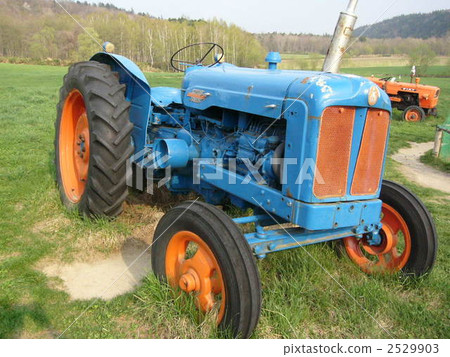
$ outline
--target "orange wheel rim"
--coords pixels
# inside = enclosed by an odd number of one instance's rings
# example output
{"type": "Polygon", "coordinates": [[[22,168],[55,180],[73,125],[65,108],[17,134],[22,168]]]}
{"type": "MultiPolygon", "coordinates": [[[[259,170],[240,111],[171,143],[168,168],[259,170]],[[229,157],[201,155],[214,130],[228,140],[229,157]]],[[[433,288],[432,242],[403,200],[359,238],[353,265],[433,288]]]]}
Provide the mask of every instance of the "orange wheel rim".
{"type": "Polygon", "coordinates": [[[414,109],[411,109],[406,113],[405,117],[407,121],[415,122],[420,121],[421,114],[419,110],[414,109]]]}
{"type": "Polygon", "coordinates": [[[90,150],[89,124],[84,99],[82,95],[78,90],[74,89],[68,94],[63,107],[59,131],[59,161],[61,177],[65,193],[71,202],[76,203],[80,200],[84,192],[88,175],[90,150]]]}
{"type": "Polygon", "coordinates": [[[174,287],[178,287],[185,292],[195,294],[197,307],[204,312],[210,311],[214,308],[218,309],[217,323],[221,322],[224,316],[225,310],[225,287],[220,267],[213,253],[206,243],[197,235],[189,231],[180,231],[173,236],[170,241],[167,248],[165,262],[167,279],[170,285],[174,287]]]}
{"type": "Polygon", "coordinates": [[[361,269],[367,273],[373,273],[378,272],[382,273],[399,271],[406,265],[411,253],[411,236],[407,224],[398,212],[393,208],[387,204],[383,203],[382,209],[383,217],[381,222],[383,226],[380,233],[382,239],[380,244],[375,246],[369,244],[366,238],[358,239],[354,237],[348,237],[344,239],[344,243],[347,253],[352,261],[359,265],[361,269]]]}

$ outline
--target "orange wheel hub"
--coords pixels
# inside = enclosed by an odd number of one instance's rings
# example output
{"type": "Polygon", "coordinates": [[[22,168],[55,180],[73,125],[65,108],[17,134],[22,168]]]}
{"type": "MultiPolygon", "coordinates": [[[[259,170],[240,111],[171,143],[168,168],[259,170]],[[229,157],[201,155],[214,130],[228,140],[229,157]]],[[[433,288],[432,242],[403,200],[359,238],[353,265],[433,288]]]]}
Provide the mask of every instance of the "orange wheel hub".
{"type": "Polygon", "coordinates": [[[218,306],[218,324],[223,318],[225,310],[225,289],[221,270],[217,261],[213,253],[206,243],[197,235],[189,231],[180,231],[173,236],[170,241],[167,248],[165,262],[167,279],[170,285],[174,287],[178,287],[182,290],[188,293],[194,293],[196,297],[196,304],[202,311],[207,312],[218,306]]]}
{"type": "Polygon", "coordinates": [[[84,192],[88,176],[90,149],[89,124],[84,99],[82,95],[78,90],[74,89],[68,95],[65,101],[60,122],[59,135],[59,162],[61,177],[65,193],[69,200],[74,203],[78,203],[84,192]]]}
{"type": "Polygon", "coordinates": [[[405,117],[406,121],[415,122],[420,121],[421,115],[420,111],[415,109],[410,109],[405,115],[405,117]]]}
{"type": "Polygon", "coordinates": [[[411,253],[411,236],[407,224],[398,212],[393,208],[383,202],[382,211],[383,216],[382,221],[383,226],[380,233],[382,239],[380,245],[370,245],[366,238],[358,239],[354,237],[349,237],[344,239],[344,243],[347,253],[352,260],[361,267],[361,269],[367,273],[383,272],[395,272],[400,270],[406,265],[411,253]]]}

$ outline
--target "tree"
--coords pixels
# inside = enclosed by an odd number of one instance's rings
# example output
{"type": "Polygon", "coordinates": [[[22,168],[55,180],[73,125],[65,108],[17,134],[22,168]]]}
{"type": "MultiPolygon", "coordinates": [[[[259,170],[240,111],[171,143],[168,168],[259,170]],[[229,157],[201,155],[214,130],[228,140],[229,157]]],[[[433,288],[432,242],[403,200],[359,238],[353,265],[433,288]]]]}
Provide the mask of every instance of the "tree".
{"type": "Polygon", "coordinates": [[[31,53],[33,58],[52,58],[56,57],[56,49],[57,49],[55,41],[55,29],[49,26],[45,26],[42,30],[32,36],[32,40],[30,48],[31,53]]]}
{"type": "Polygon", "coordinates": [[[416,65],[416,71],[417,75],[422,75],[426,73],[430,64],[435,60],[436,54],[431,48],[428,44],[422,44],[412,49],[409,53],[409,63],[411,66],[416,65]]]}
{"type": "Polygon", "coordinates": [[[89,27],[82,32],[78,36],[78,60],[88,60],[91,56],[97,52],[101,51],[100,45],[102,42],[97,32],[93,28],[89,27]]]}

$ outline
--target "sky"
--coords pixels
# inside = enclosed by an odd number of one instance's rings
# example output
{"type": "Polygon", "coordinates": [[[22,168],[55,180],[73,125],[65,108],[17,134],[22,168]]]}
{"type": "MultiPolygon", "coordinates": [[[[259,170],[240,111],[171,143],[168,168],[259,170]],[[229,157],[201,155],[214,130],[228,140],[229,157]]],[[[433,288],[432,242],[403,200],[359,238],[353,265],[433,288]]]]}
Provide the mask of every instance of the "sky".
{"type": "MultiPolygon", "coordinates": [[[[346,8],[349,0],[274,0],[270,1],[260,0],[158,0],[88,0],[92,3],[108,2],[125,9],[148,13],[152,16],[166,18],[187,17],[191,19],[207,19],[218,18],[237,25],[250,32],[287,32],[298,33],[329,34],[333,33],[339,12],[346,8]]],[[[358,21],[356,26],[369,25],[398,15],[431,11],[450,8],[450,0],[431,0],[426,1],[412,0],[359,0],[357,8],[358,21]]]]}

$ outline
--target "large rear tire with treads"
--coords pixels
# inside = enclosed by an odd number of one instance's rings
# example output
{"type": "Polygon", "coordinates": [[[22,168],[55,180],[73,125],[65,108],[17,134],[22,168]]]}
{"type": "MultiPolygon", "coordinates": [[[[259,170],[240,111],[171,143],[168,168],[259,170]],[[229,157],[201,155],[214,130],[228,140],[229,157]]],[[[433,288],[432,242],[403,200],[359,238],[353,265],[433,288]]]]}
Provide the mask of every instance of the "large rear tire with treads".
{"type": "Polygon", "coordinates": [[[126,85],[119,83],[118,77],[108,65],[93,61],[75,63],[69,69],[60,92],[60,99],[57,109],[57,118],[55,124],[55,155],[56,179],[62,202],[70,210],[75,210],[86,216],[101,216],[114,217],[122,213],[122,205],[128,193],[126,182],[126,161],[133,152],[131,134],[133,127],[129,119],[129,110],[130,104],[125,98],[126,85]]]}

